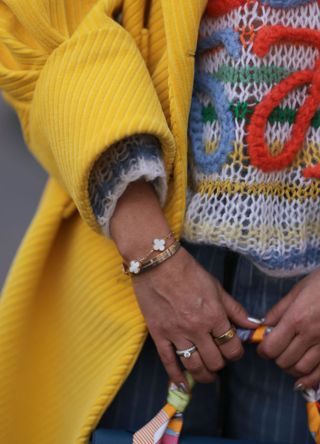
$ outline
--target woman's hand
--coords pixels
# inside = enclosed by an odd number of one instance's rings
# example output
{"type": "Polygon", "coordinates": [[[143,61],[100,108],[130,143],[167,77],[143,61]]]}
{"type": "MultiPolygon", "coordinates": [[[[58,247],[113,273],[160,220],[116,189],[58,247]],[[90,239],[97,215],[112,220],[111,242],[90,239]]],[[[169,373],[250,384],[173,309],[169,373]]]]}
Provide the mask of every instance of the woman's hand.
{"type": "Polygon", "coordinates": [[[270,311],[266,317],[266,325],[275,326],[273,330],[263,341],[258,350],[262,356],[275,360],[278,366],[294,376],[299,378],[294,386],[298,389],[309,388],[316,386],[320,381],[320,270],[316,270],[302,280],[277,304],[270,311]]]}
{"type": "MultiPolygon", "coordinates": [[[[230,321],[243,327],[256,328],[255,324],[248,321],[246,311],[225,292],[221,286],[183,247],[174,256],[154,268],[133,277],[133,286],[144,317],[164,365],[172,381],[178,384],[187,382],[179,365],[175,349],[184,349],[196,345],[198,351],[194,352],[189,359],[181,358],[183,364],[192,374],[196,380],[206,382],[211,381],[216,371],[223,367],[225,359],[239,359],[243,352],[242,345],[237,337],[217,348],[213,336],[223,335],[230,327],[230,321]]],[[[122,256],[126,262],[144,255],[149,250],[153,239],[167,234],[170,230],[152,186],[144,181],[132,182],[118,201],[115,212],[110,222],[110,232],[122,256]]]]}
{"type": "Polygon", "coordinates": [[[236,360],[241,358],[243,350],[240,340],[236,336],[228,342],[218,347],[214,341],[214,337],[220,336],[230,328],[230,320],[237,325],[253,329],[255,325],[247,320],[247,314],[240,304],[228,295],[217,280],[212,277],[183,247],[171,258],[156,267],[133,278],[133,284],[136,295],[150,333],[153,338],[162,361],[172,381],[178,384],[186,381],[177,360],[176,349],[186,349],[195,345],[198,349],[188,359],[180,357],[184,367],[193,375],[194,379],[200,382],[211,382],[214,378],[217,371],[224,367],[226,360],[236,360]]]}

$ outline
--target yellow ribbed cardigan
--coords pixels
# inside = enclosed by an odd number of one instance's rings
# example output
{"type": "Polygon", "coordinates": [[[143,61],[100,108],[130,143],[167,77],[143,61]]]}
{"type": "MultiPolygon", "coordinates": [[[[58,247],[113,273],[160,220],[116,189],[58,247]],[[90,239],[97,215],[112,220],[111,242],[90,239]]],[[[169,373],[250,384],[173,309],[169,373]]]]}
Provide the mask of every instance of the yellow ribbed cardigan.
{"type": "Polygon", "coordinates": [[[192,90],[195,50],[199,25],[207,0],[153,0],[150,7],[148,0],[0,0],[0,86],[6,99],[17,111],[27,145],[50,176],[37,212],[17,254],[5,284],[0,303],[0,444],[63,444],[84,443],[133,367],[146,335],[146,327],[135,298],[130,280],[121,273],[121,259],[113,242],[100,236],[88,197],[87,183],[91,167],[106,148],[126,136],[138,133],[149,133],[158,137],[162,144],[169,184],[169,194],[165,212],[171,228],[180,234],[185,208],[187,149],[187,123],[192,90]],[[121,17],[121,26],[116,20],[121,17]]]}

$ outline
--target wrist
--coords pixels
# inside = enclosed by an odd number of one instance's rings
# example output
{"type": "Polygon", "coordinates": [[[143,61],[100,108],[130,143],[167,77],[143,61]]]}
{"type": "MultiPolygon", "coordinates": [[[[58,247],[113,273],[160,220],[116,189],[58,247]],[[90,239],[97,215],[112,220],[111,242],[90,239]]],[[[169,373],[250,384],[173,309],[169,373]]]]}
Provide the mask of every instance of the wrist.
{"type": "Polygon", "coordinates": [[[181,245],[177,252],[172,256],[163,262],[158,265],[133,277],[135,281],[144,280],[148,281],[152,287],[159,288],[165,285],[165,287],[171,286],[181,278],[181,276],[185,276],[185,271],[189,264],[191,259],[193,259],[184,247],[181,245]]]}
{"type": "Polygon", "coordinates": [[[146,253],[144,257],[137,258],[129,262],[130,263],[123,262],[123,269],[124,273],[133,276],[135,276],[139,274],[157,266],[171,257],[178,251],[181,245],[179,241],[175,239],[171,231],[167,236],[161,239],[154,239],[159,242],[153,243],[153,247],[146,253]],[[169,239],[173,239],[172,241],[169,239]]]}
{"type": "MultiPolygon", "coordinates": [[[[150,226],[140,227],[143,229],[141,231],[137,230],[133,230],[129,232],[125,233],[115,241],[117,248],[124,261],[124,262],[128,263],[132,260],[137,260],[146,256],[147,253],[151,250],[153,243],[153,239],[162,239],[166,237],[170,231],[170,228],[166,225],[158,229],[153,226],[149,227],[150,226]]],[[[172,239],[166,241],[166,248],[172,243],[172,239]]],[[[151,253],[150,258],[154,257],[158,252],[156,251],[151,253]]]]}
{"type": "Polygon", "coordinates": [[[111,236],[125,262],[132,260],[145,255],[151,248],[153,239],[165,237],[169,233],[170,229],[163,213],[157,196],[151,184],[143,181],[132,182],[118,202],[115,211],[110,222],[110,228],[111,236]]]}

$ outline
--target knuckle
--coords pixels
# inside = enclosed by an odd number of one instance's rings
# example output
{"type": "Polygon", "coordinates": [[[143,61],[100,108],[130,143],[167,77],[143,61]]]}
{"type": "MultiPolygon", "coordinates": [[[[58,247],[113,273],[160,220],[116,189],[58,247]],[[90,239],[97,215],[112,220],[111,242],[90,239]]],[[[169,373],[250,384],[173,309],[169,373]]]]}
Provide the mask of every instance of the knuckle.
{"type": "Polygon", "coordinates": [[[309,314],[307,310],[303,308],[302,309],[297,311],[294,316],[293,321],[294,325],[298,331],[302,331],[305,335],[309,330],[309,314]]]}
{"type": "Polygon", "coordinates": [[[225,320],[223,317],[219,317],[219,318],[214,320],[212,324],[211,329],[213,332],[214,337],[217,337],[222,335],[231,327],[227,325],[226,324],[225,320]]]}
{"type": "Polygon", "coordinates": [[[233,361],[241,359],[244,353],[244,351],[242,347],[238,346],[233,348],[229,351],[228,352],[227,357],[228,355],[228,359],[233,361]]]}
{"type": "Polygon", "coordinates": [[[304,375],[308,374],[312,371],[313,367],[312,363],[307,361],[302,362],[300,361],[294,366],[294,370],[298,373],[304,375]]]}
{"type": "Polygon", "coordinates": [[[202,324],[201,320],[195,315],[187,315],[189,316],[184,316],[184,318],[179,322],[179,326],[181,329],[189,334],[190,333],[196,332],[202,324]]]}
{"type": "Polygon", "coordinates": [[[276,358],[276,357],[272,349],[273,348],[266,344],[262,344],[264,345],[260,348],[260,354],[264,357],[269,358],[267,359],[272,359],[276,358]]]}
{"type": "Polygon", "coordinates": [[[282,369],[286,369],[287,367],[286,362],[281,359],[276,359],[276,361],[275,361],[278,367],[280,367],[282,369]]]}
{"type": "Polygon", "coordinates": [[[232,299],[231,306],[232,310],[234,314],[239,315],[243,313],[243,309],[241,305],[237,301],[233,300],[232,299]]]}
{"type": "Polygon", "coordinates": [[[308,371],[307,367],[304,363],[300,363],[300,362],[296,364],[293,368],[293,369],[297,374],[304,375],[308,373],[308,371]]]}

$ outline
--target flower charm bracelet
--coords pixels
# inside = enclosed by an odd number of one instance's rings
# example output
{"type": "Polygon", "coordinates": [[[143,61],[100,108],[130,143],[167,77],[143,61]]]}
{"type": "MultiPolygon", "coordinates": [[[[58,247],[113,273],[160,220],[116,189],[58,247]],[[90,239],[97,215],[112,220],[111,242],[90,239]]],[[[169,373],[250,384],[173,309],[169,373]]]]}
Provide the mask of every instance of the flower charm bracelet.
{"type": "Polygon", "coordinates": [[[145,264],[148,258],[155,252],[164,252],[166,249],[166,241],[171,238],[174,238],[174,234],[170,231],[165,237],[161,238],[155,238],[152,243],[152,247],[145,256],[137,259],[131,260],[127,265],[124,261],[122,265],[123,267],[123,272],[128,275],[134,275],[139,274],[142,270],[143,264],[145,264]]]}

